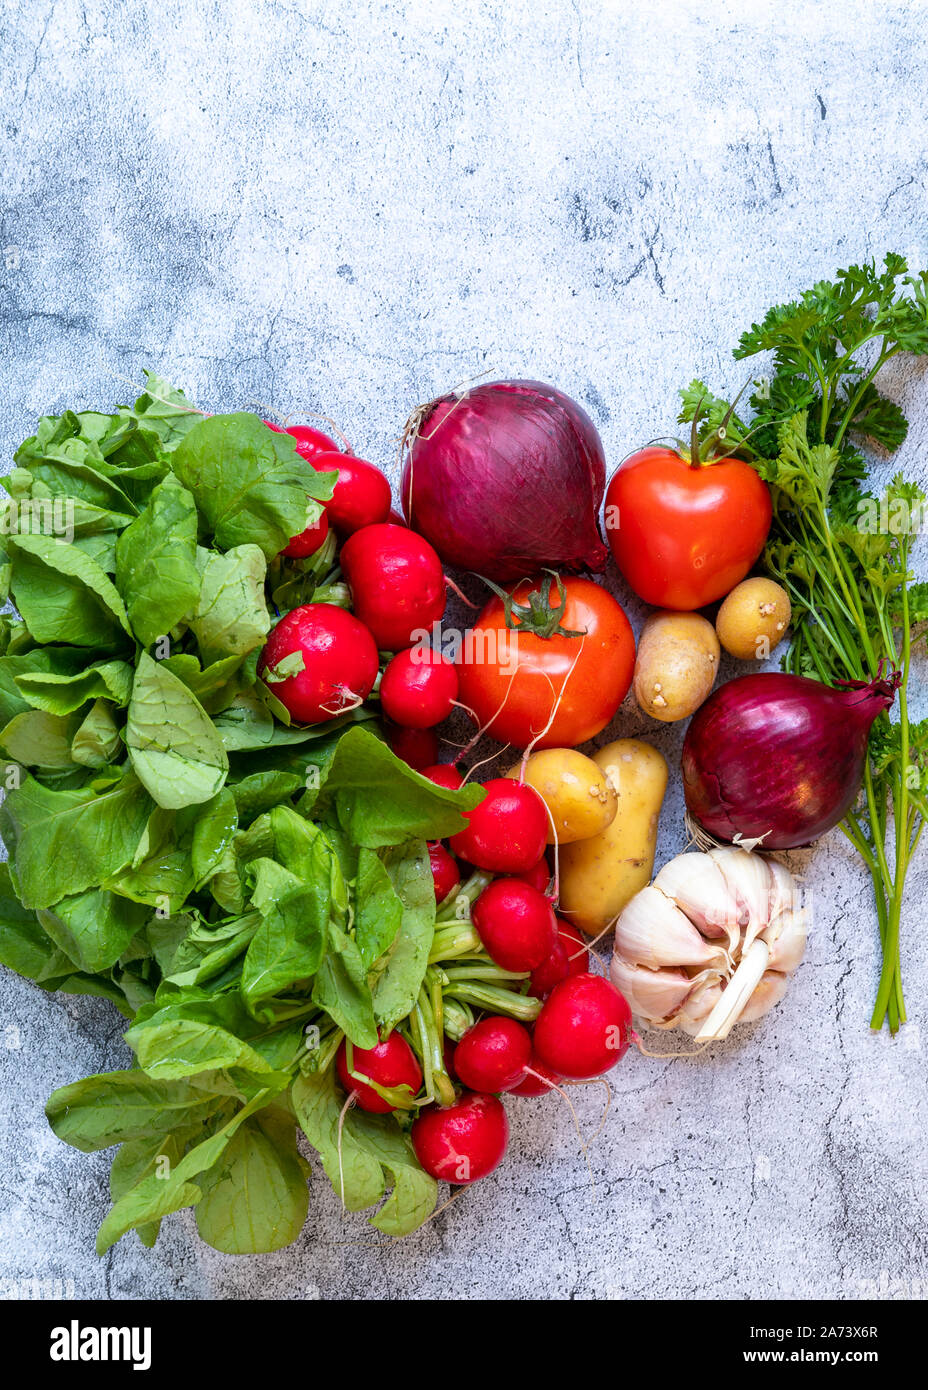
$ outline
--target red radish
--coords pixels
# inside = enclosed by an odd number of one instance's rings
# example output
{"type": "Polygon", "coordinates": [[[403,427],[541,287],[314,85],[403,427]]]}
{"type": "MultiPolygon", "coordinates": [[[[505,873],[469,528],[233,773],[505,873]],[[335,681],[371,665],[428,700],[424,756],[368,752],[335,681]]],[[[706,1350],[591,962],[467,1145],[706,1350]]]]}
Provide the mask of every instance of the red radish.
{"type": "Polygon", "coordinates": [[[342,549],[340,558],[345,579],[351,589],[355,614],[370,628],[380,650],[396,652],[410,646],[417,632],[427,633],[444,613],[446,602],[445,580],[438,555],[427,541],[407,528],[386,524],[367,526],[351,535],[342,549]]]}
{"type": "Polygon", "coordinates": [[[270,633],[259,661],[258,674],[267,681],[274,695],[286,708],[293,719],[306,724],[320,723],[360,704],[370,693],[378,672],[378,654],[372,635],[357,618],[338,606],[327,604],[307,604],[294,609],[284,617],[270,633]],[[286,675],[289,662],[279,671],[286,658],[302,657],[302,668],[286,675]]]}
{"type": "Polygon", "coordinates": [[[564,1079],[561,1075],[553,1071],[543,1063],[533,1051],[527,1072],[522,1082],[510,1089],[510,1094],[521,1096],[537,1096],[549,1094],[555,1085],[560,1085],[564,1079]]]}
{"type": "Polygon", "coordinates": [[[310,556],[320,549],[328,535],[329,527],[327,514],[324,510],[318,520],[293,537],[281,553],[290,558],[305,558],[310,556]]]}
{"type": "Polygon", "coordinates": [[[455,859],[440,841],[428,842],[430,863],[434,883],[436,902],[441,903],[460,884],[460,876],[455,859]]]}
{"type": "Polygon", "coordinates": [[[612,1068],[628,1049],[631,1026],[631,1014],[627,1002],[611,982],[600,976],[585,971],[556,985],[543,1006],[534,1026],[534,1046],[538,1056],[546,1065],[572,1079],[586,1079],[598,1076],[612,1068]]]}
{"type": "Polygon", "coordinates": [[[338,475],[331,499],[325,504],[331,523],[340,536],[347,536],[366,526],[386,522],[391,509],[391,495],[390,484],[383,472],[374,465],[349,453],[342,453],[333,444],[332,449],[318,452],[309,460],[314,468],[323,472],[337,471],[338,475]]]}
{"type": "Polygon", "coordinates": [[[495,1095],[467,1092],[452,1105],[443,1109],[430,1107],[422,1112],[412,1125],[411,1138],[415,1152],[424,1170],[436,1179],[462,1185],[476,1181],[494,1171],[504,1155],[508,1138],[508,1126],[504,1106],[495,1095]]]}
{"type": "Polygon", "coordinates": [[[537,998],[544,998],[551,992],[555,985],[568,978],[570,974],[569,962],[567,949],[557,937],[554,946],[548,957],[532,970],[529,994],[537,998]]]}
{"type": "Polygon", "coordinates": [[[565,948],[568,964],[569,975],[578,975],[589,972],[589,948],[586,941],[578,929],[571,923],[562,917],[557,916],[557,931],[559,943],[565,948]]]}
{"type": "Polygon", "coordinates": [[[549,994],[556,984],[573,975],[587,972],[589,968],[589,953],[587,945],[573,926],[562,918],[556,916],[557,930],[557,939],[550,956],[532,971],[529,993],[535,997],[543,998],[549,994]]]}
{"type": "Polygon", "coordinates": [[[540,892],[547,893],[551,882],[552,875],[551,870],[546,858],[542,857],[539,861],[528,870],[514,875],[529,884],[540,892]]]}
{"type": "Polygon", "coordinates": [[[518,874],[532,868],[543,855],[547,839],[548,821],[545,804],[535,790],[510,778],[493,778],[484,783],[486,797],[473,811],[466,813],[468,826],[455,834],[449,842],[454,853],[479,869],[500,873],[518,874]]]}
{"type": "Polygon", "coordinates": [[[338,451],[337,443],[322,431],[308,425],[295,425],[284,428],[265,419],[266,426],[276,432],[286,432],[294,438],[296,451],[306,462],[313,462],[318,453],[338,451]]]}
{"type": "Polygon", "coordinates": [[[396,1109],[370,1086],[352,1076],[352,1071],[369,1079],[385,1089],[393,1089],[408,1085],[411,1098],[417,1094],[422,1084],[422,1072],[414,1052],[400,1033],[395,1031],[371,1050],[352,1047],[352,1064],[349,1069],[347,1050],[347,1040],[343,1040],[336,1057],[336,1067],[339,1078],[346,1091],[354,1093],[358,1107],[372,1113],[388,1113],[396,1109]]]}
{"type": "Polygon", "coordinates": [[[389,746],[395,755],[419,772],[428,765],[433,764],[438,754],[438,738],[431,729],[419,730],[390,724],[387,728],[387,735],[389,746]]]}
{"type": "Polygon", "coordinates": [[[547,898],[529,885],[515,878],[502,878],[494,881],[479,896],[473,906],[471,918],[485,948],[495,963],[506,971],[531,971],[549,957],[556,943],[556,923],[553,911],[547,898]]]}
{"type": "Polygon", "coordinates": [[[398,724],[417,729],[430,728],[446,719],[450,714],[458,693],[458,678],[454,663],[430,648],[414,647],[397,653],[386,666],[379,688],[383,712],[398,724]]]}
{"type": "Polygon", "coordinates": [[[454,764],[434,764],[420,769],[422,775],[426,777],[437,785],[452,790],[459,790],[464,784],[464,776],[454,764]]]}
{"type": "Polygon", "coordinates": [[[497,1092],[510,1090],[522,1080],[531,1056],[532,1047],[530,1034],[520,1023],[506,1016],[492,1016],[480,1020],[463,1035],[454,1052],[454,1066],[457,1077],[467,1087],[476,1091],[497,1092]]]}

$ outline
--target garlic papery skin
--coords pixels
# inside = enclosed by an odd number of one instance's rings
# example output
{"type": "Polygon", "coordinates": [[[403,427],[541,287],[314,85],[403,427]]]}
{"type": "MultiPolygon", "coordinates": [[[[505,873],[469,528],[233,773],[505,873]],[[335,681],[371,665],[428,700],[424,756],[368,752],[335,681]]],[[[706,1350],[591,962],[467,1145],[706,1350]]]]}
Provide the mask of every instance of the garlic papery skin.
{"type": "Polygon", "coordinates": [[[625,959],[653,969],[669,966],[701,968],[711,964],[724,964],[728,958],[727,952],[718,945],[710,945],[687,916],[656,885],[649,885],[638,892],[618,918],[615,930],[615,949],[625,959]]]}
{"type": "Polygon", "coordinates": [[[798,888],[787,868],[752,851],[733,848],[701,854],[686,853],[667,862],[650,885],[634,896],[617,919],[611,973],[612,982],[626,997],[634,1015],[645,1025],[662,1029],[682,1028],[700,1043],[724,1039],[737,1021],[758,1019],[784,997],[790,975],[799,966],[806,947],[809,913],[800,904],[798,888]],[[719,936],[719,921],[726,922],[725,935],[719,936]]]}
{"type": "Polygon", "coordinates": [[[679,907],[703,935],[712,938],[728,937],[730,949],[740,937],[740,929],[747,920],[747,912],[736,905],[720,868],[709,855],[697,852],[679,854],[663,866],[654,880],[653,886],[659,889],[679,907]]]}

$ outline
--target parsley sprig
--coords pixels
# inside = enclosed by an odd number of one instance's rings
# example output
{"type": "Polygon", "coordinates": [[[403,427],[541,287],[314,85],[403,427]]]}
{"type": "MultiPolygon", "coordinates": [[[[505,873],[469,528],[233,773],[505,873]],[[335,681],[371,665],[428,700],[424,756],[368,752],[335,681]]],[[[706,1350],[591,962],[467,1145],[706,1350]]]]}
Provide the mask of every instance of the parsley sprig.
{"type": "Polygon", "coordinates": [[[925,518],[926,494],[898,472],[878,494],[869,490],[864,445],[892,454],[906,438],[907,420],[897,404],[881,394],[875,382],[886,363],[899,354],[928,355],[928,270],[911,276],[904,258],[890,253],[879,271],[873,262],[839,271],[834,282],[821,281],[790,303],[774,307],[742,337],[734,353],[736,360],[771,351],[772,370],[754,381],[748,423],[697,380],[682,392],[681,424],[697,417],[702,438],[719,429],[771,486],[775,514],[764,558],[766,568],[789,592],[793,608],[793,635],[783,668],[830,684],[871,678],[888,669],[901,673],[897,706],[873,725],[861,801],[841,825],[863,859],[872,879],[884,959],[870,1027],[896,1030],[905,1019],[900,957],[900,924],[906,874],[928,814],[928,722],[909,719],[908,693],[914,632],[928,617],[928,585],[911,581],[911,549],[925,518]]]}

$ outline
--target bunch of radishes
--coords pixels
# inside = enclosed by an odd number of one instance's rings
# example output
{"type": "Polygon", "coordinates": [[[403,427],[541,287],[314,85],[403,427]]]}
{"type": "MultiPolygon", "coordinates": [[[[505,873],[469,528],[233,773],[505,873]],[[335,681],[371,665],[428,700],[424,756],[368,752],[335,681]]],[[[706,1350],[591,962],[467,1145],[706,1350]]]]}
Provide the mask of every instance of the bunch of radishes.
{"type": "MultiPolygon", "coordinates": [[[[456,1184],[471,1183],[495,1169],[505,1151],[508,1127],[499,1093],[539,1096],[570,1082],[596,1078],[614,1066],[628,1048],[632,1018],[624,998],[607,979],[588,971],[589,952],[577,930],[553,912],[550,869],[545,856],[549,812],[534,788],[512,778],[494,778],[484,783],[485,798],[449,842],[428,845],[437,903],[454,907],[461,884],[460,863],[470,866],[477,896],[460,896],[462,926],[469,914],[475,951],[542,1004],[531,1027],[508,1014],[483,1013],[444,1054],[447,1104],[415,1105],[424,1081],[421,1062],[403,1032],[396,1029],[373,1049],[360,1049],[343,1040],[336,1059],[337,1073],[351,1102],[372,1113],[419,1110],[410,1132],[418,1160],[430,1175],[456,1184]]],[[[438,554],[424,538],[390,518],[390,484],[379,468],[338,450],[333,440],[311,426],[289,427],[299,453],[320,471],[338,471],[333,493],[320,519],[291,540],[283,555],[292,560],[307,560],[326,543],[330,525],[342,543],[337,559],[350,592],[353,613],[331,603],[305,603],[286,614],[270,634],[258,670],[292,718],[302,723],[320,723],[362,704],[377,686],[382,652],[390,655],[379,681],[379,700],[393,751],[439,785],[457,788],[465,780],[454,766],[437,764],[438,744],[433,728],[449,716],[459,695],[456,668],[444,655],[413,640],[443,617],[447,583],[438,554]]]]}

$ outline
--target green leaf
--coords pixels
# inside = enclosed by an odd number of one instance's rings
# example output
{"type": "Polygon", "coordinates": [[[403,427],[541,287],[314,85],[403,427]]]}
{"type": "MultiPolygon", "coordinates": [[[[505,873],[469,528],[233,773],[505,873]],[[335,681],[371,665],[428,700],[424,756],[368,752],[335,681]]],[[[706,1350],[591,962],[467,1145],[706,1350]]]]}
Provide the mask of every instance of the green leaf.
{"type": "Polygon", "coordinates": [[[36,641],[45,643],[62,642],[78,646],[112,646],[132,636],[125,608],[119,593],[102,568],[79,549],[62,541],[39,535],[21,535],[7,539],[14,569],[11,586],[17,607],[36,641]]]}
{"type": "Polygon", "coordinates": [[[405,907],[394,887],[387,869],[376,852],[361,848],[359,855],[355,894],[355,937],[364,966],[369,970],[394,941],[401,927],[405,907]]]}
{"type": "Polygon", "coordinates": [[[74,763],[71,752],[71,742],[77,730],[79,719],[75,716],[62,717],[37,709],[30,709],[16,715],[0,732],[0,748],[9,758],[28,767],[55,768],[73,767],[74,763]]]}
{"type": "Polygon", "coordinates": [[[148,915],[146,908],[105,890],[92,888],[56,903],[54,909],[39,909],[38,917],[45,931],[82,971],[95,974],[109,970],[123,954],[135,934],[144,924],[148,915]]]}
{"type": "Polygon", "coordinates": [[[299,1075],[293,1083],[291,1094],[298,1121],[307,1139],[320,1156],[326,1175],[349,1211],[358,1211],[379,1201],[386,1187],[385,1168],[394,1185],[389,1201],[371,1219],[371,1223],[386,1234],[400,1236],[418,1228],[434,1208],[437,1197],[437,1183],[421,1169],[409,1141],[389,1115],[369,1115],[353,1109],[344,1114],[339,1140],[339,1122],[345,1102],[335,1086],[332,1068],[322,1074],[299,1075]]]}
{"type": "Polygon", "coordinates": [[[170,810],[207,801],[222,788],[228,769],[228,759],[220,737],[212,721],[194,696],[176,676],[143,652],[140,656],[130,701],[125,738],[136,774],[158,804],[170,810]]]}
{"type": "Polygon", "coordinates": [[[145,369],[146,389],[131,408],[124,407],[120,413],[122,417],[135,420],[147,431],[153,432],[162,447],[168,451],[173,451],[188,432],[205,417],[188,399],[184,393],[150,371],[145,369]]]}
{"type": "Polygon", "coordinates": [[[385,744],[360,725],[348,729],[338,742],[324,781],[325,799],[333,798],[340,823],[357,845],[374,848],[398,844],[414,838],[435,839],[450,836],[465,826],[462,812],[472,810],[484,796],[483,788],[470,786],[460,791],[439,788],[396,757],[385,744]]]}
{"type": "Polygon", "coordinates": [[[201,578],[196,607],[190,625],[199,645],[204,666],[228,656],[243,656],[262,645],[270,629],[270,619],[264,595],[265,556],[257,545],[241,544],[222,554],[201,549],[197,553],[197,564],[201,578]]]}
{"type": "Polygon", "coordinates": [[[45,1110],[49,1124],[59,1139],[84,1152],[95,1152],[118,1143],[165,1134],[176,1127],[205,1119],[219,1108],[227,1098],[186,1081],[153,1080],[137,1069],[93,1075],[58,1089],[50,1097],[45,1110]]]}
{"type": "Polygon", "coordinates": [[[14,885],[23,903],[29,907],[47,907],[64,897],[99,885],[131,860],[142,836],[153,804],[135,777],[128,773],[97,794],[92,788],[53,790],[27,776],[19,788],[9,791],[0,809],[0,833],[9,852],[14,885]]]}
{"type": "Polygon", "coordinates": [[[191,855],[194,826],[188,813],[171,811],[155,806],[130,865],[104,880],[103,886],[136,902],[170,913],[178,912],[196,885],[191,855]]]}
{"type": "Polygon", "coordinates": [[[423,841],[387,850],[383,855],[384,866],[402,906],[402,917],[399,931],[379,972],[374,991],[374,1004],[376,1016],[382,1028],[388,1031],[409,1014],[414,1005],[423,981],[433,938],[436,903],[427,847],[423,841]]]}
{"type": "MultiPolygon", "coordinates": [[[[108,699],[121,707],[127,705],[131,692],[133,669],[128,662],[113,660],[95,662],[81,670],[69,673],[37,670],[23,670],[22,674],[14,676],[15,684],[31,706],[58,715],[64,715],[78,709],[92,699],[108,699]]],[[[27,658],[3,658],[9,662],[25,662],[27,658]]]]}
{"type": "Polygon", "coordinates": [[[116,584],[125,601],[131,628],[142,645],[149,646],[193,612],[200,590],[200,577],[196,562],[197,512],[192,494],[169,476],[153,490],[144,510],[120,536],[116,548],[116,584]]]}
{"type": "Polygon", "coordinates": [[[121,753],[123,745],[109,703],[98,698],[93,703],[73,737],[71,747],[71,756],[76,763],[93,768],[101,768],[114,761],[121,753]]]}
{"type": "Polygon", "coordinates": [[[342,1198],[348,1211],[361,1210],[379,1201],[384,1192],[385,1182],[382,1166],[378,1159],[356,1135],[351,1111],[346,1114],[339,1139],[339,1120],[346,1098],[336,1089],[332,1067],[321,1074],[298,1075],[290,1091],[298,1122],[308,1141],[320,1156],[324,1170],[336,1193],[342,1198]]]}
{"type": "Polygon", "coordinates": [[[386,1202],[371,1219],[371,1224],[385,1234],[398,1237],[411,1233],[425,1221],[434,1209],[438,1193],[437,1182],[420,1167],[408,1136],[401,1131],[391,1116],[355,1111],[352,1116],[352,1129],[356,1138],[376,1158],[392,1179],[393,1188],[386,1202]]]}
{"type": "MultiPolygon", "coordinates": [[[[169,1133],[123,1143],[114,1157],[110,1174],[110,1191],[112,1200],[116,1202],[150,1174],[167,1172],[182,1159],[187,1144],[201,1133],[203,1125],[197,1124],[180,1128],[169,1133]]],[[[143,1244],[150,1248],[155,1244],[160,1228],[160,1220],[138,1227],[138,1234],[143,1244]]]]}
{"type": "MultiPolygon", "coordinates": [[[[51,673],[66,677],[84,672],[87,661],[87,650],[67,647],[36,648],[21,654],[7,654],[0,657],[0,720],[3,726],[18,713],[30,708],[43,706],[33,700],[31,693],[20,686],[20,681],[28,676],[41,676],[51,673]]],[[[60,714],[71,712],[66,709],[54,707],[48,712],[60,714]]]]}
{"type": "Polygon", "coordinates": [[[258,816],[285,801],[303,788],[303,780],[296,774],[284,772],[271,771],[252,773],[230,786],[237,810],[240,823],[245,827],[258,816]]]}
{"type": "Polygon", "coordinates": [[[268,1253],[285,1247],[299,1237],[308,1213],[308,1166],[296,1150],[294,1121],[269,1108],[242,1124],[202,1185],[203,1195],[196,1208],[197,1228],[202,1239],[214,1249],[231,1254],[268,1253]]]}
{"type": "Polygon", "coordinates": [[[0,963],[26,977],[37,981],[46,977],[48,969],[57,958],[64,968],[70,968],[60,961],[61,952],[41,926],[35,912],[22,906],[12,887],[8,863],[0,861],[0,963]]]}
{"type": "Polygon", "coordinates": [[[223,1028],[193,1019],[173,1018],[160,1023],[149,1020],[133,1025],[125,1034],[125,1038],[135,1053],[139,1067],[152,1078],[178,1079],[213,1070],[236,1066],[255,1073],[268,1072],[272,1069],[257,1052],[245,1042],[223,1028]]]}
{"type": "Polygon", "coordinates": [[[183,484],[194,494],[199,510],[219,547],[228,550],[240,545],[257,544],[268,560],[276,556],[305,525],[308,498],[328,500],[336,474],[320,474],[297,455],[292,437],[269,430],[255,415],[239,413],[212,417],[196,425],[179,445],[173,458],[173,469],[183,484]]]}

